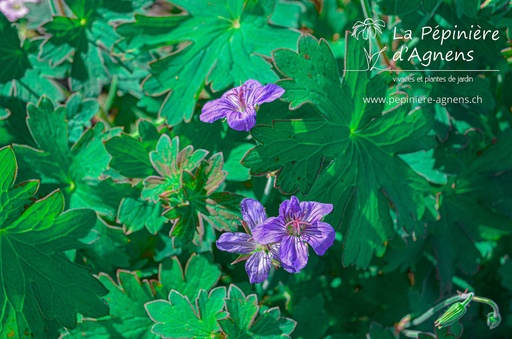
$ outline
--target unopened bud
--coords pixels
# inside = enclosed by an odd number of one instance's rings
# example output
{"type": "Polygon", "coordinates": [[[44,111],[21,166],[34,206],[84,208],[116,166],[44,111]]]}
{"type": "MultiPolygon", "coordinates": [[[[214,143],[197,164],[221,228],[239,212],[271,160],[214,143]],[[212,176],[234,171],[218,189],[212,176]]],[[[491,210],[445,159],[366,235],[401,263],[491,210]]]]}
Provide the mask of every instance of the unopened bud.
{"type": "Polygon", "coordinates": [[[461,294],[461,298],[465,297],[465,301],[455,303],[447,309],[443,315],[435,321],[434,325],[440,329],[451,325],[461,319],[466,312],[467,311],[467,307],[473,298],[474,294],[470,293],[466,294],[461,294]]]}
{"type": "Polygon", "coordinates": [[[493,312],[492,312],[487,315],[487,324],[491,330],[495,328],[499,325],[501,321],[501,316],[498,314],[500,313],[496,314],[493,312]]]}
{"type": "Polygon", "coordinates": [[[434,323],[434,325],[440,329],[451,325],[461,319],[466,312],[466,307],[461,302],[457,302],[449,307],[447,311],[440,316],[434,323]]]}

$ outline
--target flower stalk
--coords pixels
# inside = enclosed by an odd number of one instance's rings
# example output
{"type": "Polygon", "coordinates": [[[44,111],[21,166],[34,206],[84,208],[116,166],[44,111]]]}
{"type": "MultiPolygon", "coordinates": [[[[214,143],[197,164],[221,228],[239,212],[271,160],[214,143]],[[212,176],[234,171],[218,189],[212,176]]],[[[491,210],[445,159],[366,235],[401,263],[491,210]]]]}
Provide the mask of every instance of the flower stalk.
{"type": "Polygon", "coordinates": [[[402,318],[395,326],[395,333],[403,333],[403,334],[410,337],[416,337],[415,334],[418,331],[408,330],[411,327],[417,326],[424,322],[443,309],[449,307],[434,323],[434,324],[438,329],[449,326],[461,319],[467,311],[467,308],[472,301],[489,305],[494,310],[487,317],[487,324],[491,330],[497,327],[501,321],[498,305],[493,301],[491,299],[475,296],[473,292],[465,292],[455,296],[451,297],[432,307],[425,312],[420,316],[412,320],[412,315],[409,314],[402,318]]]}

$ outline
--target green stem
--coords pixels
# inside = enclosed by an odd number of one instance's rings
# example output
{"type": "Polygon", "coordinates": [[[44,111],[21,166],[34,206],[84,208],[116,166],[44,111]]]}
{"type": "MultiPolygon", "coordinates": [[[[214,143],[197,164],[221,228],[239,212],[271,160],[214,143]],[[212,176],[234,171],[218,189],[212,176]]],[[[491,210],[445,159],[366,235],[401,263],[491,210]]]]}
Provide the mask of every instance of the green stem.
{"type": "MultiPolygon", "coordinates": [[[[386,53],[381,53],[383,57],[384,61],[385,64],[389,67],[391,67],[391,62],[386,53]]],[[[382,51],[384,47],[383,43],[381,41],[379,36],[377,34],[376,39],[379,50],[380,51],[382,51]]]]}
{"type": "Polygon", "coordinates": [[[415,319],[405,326],[405,328],[411,327],[412,326],[416,326],[422,323],[431,317],[438,312],[450,305],[461,300],[463,295],[458,295],[449,298],[442,302],[429,309],[419,317],[415,319]]]}
{"type": "Polygon", "coordinates": [[[156,121],[155,119],[155,123],[157,127],[158,127],[163,124],[165,124],[165,118],[161,117],[159,117],[156,121]]]}
{"type": "Polygon", "coordinates": [[[498,306],[493,300],[486,298],[475,296],[474,298],[473,296],[473,301],[480,303],[483,303],[488,305],[492,308],[494,313],[498,315],[499,315],[499,308],[498,306]]]}
{"type": "Polygon", "coordinates": [[[273,185],[274,176],[270,175],[269,175],[265,186],[263,196],[261,200],[261,204],[264,205],[266,204],[270,195],[273,185]]]}
{"type": "MultiPolygon", "coordinates": [[[[445,308],[456,302],[462,301],[462,304],[465,308],[472,301],[489,305],[493,310],[492,316],[494,320],[493,324],[489,324],[489,314],[488,317],[488,326],[492,329],[498,326],[501,320],[501,318],[498,305],[491,299],[475,296],[474,297],[474,293],[470,292],[451,297],[429,309],[419,317],[411,321],[409,319],[412,317],[410,313],[407,316],[403,317],[399,324],[401,324],[402,328],[398,330],[405,334],[406,329],[420,324],[427,320],[435,314],[445,308]]],[[[412,333],[415,331],[409,331],[408,333],[412,333]]]]}
{"type": "Polygon", "coordinates": [[[473,299],[475,302],[482,303],[489,305],[493,310],[493,312],[492,313],[487,315],[487,324],[491,330],[495,328],[500,324],[501,320],[501,316],[499,312],[499,308],[497,304],[492,300],[487,298],[479,297],[474,297],[473,299]]]}
{"type": "MultiPolygon", "coordinates": [[[[361,5],[364,17],[366,18],[364,19],[368,19],[371,12],[371,6],[369,2],[369,0],[359,0],[361,1],[361,5]]],[[[371,0],[370,1],[371,3],[371,0]]]]}
{"type": "Polygon", "coordinates": [[[401,333],[405,336],[411,338],[419,338],[419,335],[421,334],[432,335],[434,338],[435,336],[435,334],[434,333],[430,333],[421,331],[411,330],[403,330],[401,333]]]}
{"type": "Polygon", "coordinates": [[[110,128],[111,126],[111,118],[109,115],[109,111],[117,94],[118,84],[118,79],[117,75],[112,76],[112,81],[107,96],[100,109],[100,116],[105,122],[110,128]]]}
{"type": "Polygon", "coordinates": [[[278,303],[283,302],[286,304],[289,304],[291,299],[291,297],[288,292],[285,291],[285,292],[265,298],[265,304],[270,305],[278,303]]]}
{"type": "Polygon", "coordinates": [[[52,14],[57,15],[66,16],[63,3],[62,4],[62,0],[49,0],[52,12],[52,14]],[[55,6],[55,1],[57,4],[57,6],[55,6]],[[58,12],[57,10],[58,7],[58,12]]]}
{"type": "Polygon", "coordinates": [[[109,128],[112,127],[112,123],[108,114],[101,108],[99,110],[99,117],[109,128]]]}
{"type": "Polygon", "coordinates": [[[56,15],[58,14],[57,9],[55,5],[54,1],[49,1],[49,3],[52,15],[56,15]]]}
{"type": "Polygon", "coordinates": [[[108,112],[112,106],[113,102],[115,99],[117,95],[117,91],[119,86],[119,80],[117,75],[112,76],[112,80],[107,97],[105,101],[103,107],[104,112],[108,112]]]}
{"type": "MultiPolygon", "coordinates": [[[[371,0],[360,0],[363,13],[365,19],[369,19],[371,12],[372,14],[371,7],[371,0]]],[[[384,47],[378,35],[377,34],[376,39],[379,50],[382,50],[384,47]]],[[[383,54],[384,61],[385,63],[389,68],[391,65],[391,63],[389,59],[385,53],[381,53],[383,54]]],[[[369,52],[371,56],[372,53],[371,42],[370,43],[370,48],[369,52]]],[[[369,60],[370,69],[371,67],[371,60],[369,60]]],[[[371,36],[369,40],[371,41],[371,36]]]]}

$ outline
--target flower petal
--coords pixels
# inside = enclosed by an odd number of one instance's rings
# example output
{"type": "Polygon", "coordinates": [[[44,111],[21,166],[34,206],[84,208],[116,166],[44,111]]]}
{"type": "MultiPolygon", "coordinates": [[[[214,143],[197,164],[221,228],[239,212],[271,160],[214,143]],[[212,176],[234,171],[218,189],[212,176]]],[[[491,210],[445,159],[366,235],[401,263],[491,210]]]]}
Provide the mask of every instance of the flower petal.
{"type": "Polygon", "coordinates": [[[28,9],[21,0],[6,0],[4,1],[0,1],[0,10],[6,17],[11,22],[23,17],[29,12],[28,9]]]}
{"type": "Polygon", "coordinates": [[[288,234],[285,227],[285,223],[282,217],[271,217],[262,223],[256,226],[252,231],[252,235],[255,241],[260,244],[267,244],[276,243],[280,242],[282,238],[288,234]]]}
{"type": "Polygon", "coordinates": [[[262,282],[268,277],[269,271],[271,267],[271,261],[267,254],[262,251],[260,251],[253,254],[247,261],[245,267],[251,284],[262,282]]]}
{"type": "Polygon", "coordinates": [[[221,234],[219,238],[216,242],[217,247],[219,250],[226,251],[231,253],[248,254],[252,252],[256,249],[257,244],[256,243],[249,234],[238,232],[226,232],[221,234]]]}
{"type": "Polygon", "coordinates": [[[292,196],[289,200],[283,201],[280,205],[279,211],[279,215],[285,219],[283,220],[289,220],[293,219],[293,217],[300,214],[301,210],[300,204],[298,199],[294,196],[292,196]]]}
{"type": "Polygon", "coordinates": [[[263,87],[257,80],[249,79],[242,85],[232,89],[225,93],[222,97],[230,100],[234,103],[240,108],[235,111],[240,111],[242,107],[254,107],[256,103],[254,99],[256,92],[260,91],[263,87]]]}
{"type": "Polygon", "coordinates": [[[236,108],[229,100],[221,98],[207,102],[202,108],[202,112],[200,116],[200,121],[211,123],[215,121],[223,118],[227,116],[227,114],[231,112],[236,110],[236,108]]]}
{"type": "Polygon", "coordinates": [[[268,84],[262,88],[258,90],[254,91],[254,104],[258,104],[258,105],[262,103],[271,102],[279,98],[284,94],[285,90],[279,86],[278,86],[274,84],[268,84]]]}
{"type": "Polygon", "coordinates": [[[269,251],[268,253],[267,253],[270,259],[273,259],[279,261],[279,253],[280,243],[276,243],[268,245],[269,251]]]}
{"type": "Polygon", "coordinates": [[[258,90],[262,88],[263,86],[256,80],[250,79],[246,81],[245,81],[243,85],[244,87],[245,85],[247,89],[252,90],[258,90]]]}
{"type": "Polygon", "coordinates": [[[327,204],[311,201],[313,202],[300,202],[300,207],[302,214],[302,220],[310,223],[314,223],[319,221],[326,215],[332,212],[333,208],[333,204],[327,204]]]}
{"type": "Polygon", "coordinates": [[[239,131],[248,131],[254,127],[256,123],[256,113],[253,107],[247,107],[244,112],[238,112],[232,111],[227,114],[227,121],[229,126],[233,129],[239,131]]]}
{"type": "Polygon", "coordinates": [[[279,253],[279,258],[285,270],[291,273],[297,273],[307,265],[308,257],[308,245],[297,236],[286,236],[282,238],[279,253]]]}
{"type": "Polygon", "coordinates": [[[306,228],[302,231],[301,238],[309,243],[313,248],[316,254],[323,255],[327,250],[327,249],[333,245],[335,238],[335,232],[333,228],[330,224],[323,222],[318,222],[306,228]]]}
{"type": "Polygon", "coordinates": [[[267,218],[265,210],[262,204],[258,200],[247,198],[242,201],[241,206],[241,210],[244,221],[248,224],[250,231],[259,224],[263,223],[267,218]]]}
{"type": "Polygon", "coordinates": [[[224,99],[230,97],[235,97],[239,96],[237,94],[241,89],[242,86],[237,86],[239,87],[235,87],[225,92],[224,93],[224,94],[220,97],[224,99]]]}

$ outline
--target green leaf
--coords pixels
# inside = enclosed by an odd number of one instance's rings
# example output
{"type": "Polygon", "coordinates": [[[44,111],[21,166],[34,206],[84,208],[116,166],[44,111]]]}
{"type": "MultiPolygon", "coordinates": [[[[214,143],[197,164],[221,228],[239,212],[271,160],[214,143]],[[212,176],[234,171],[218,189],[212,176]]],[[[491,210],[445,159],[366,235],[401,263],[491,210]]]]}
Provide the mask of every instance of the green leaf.
{"type": "MultiPolygon", "coordinates": [[[[257,126],[251,133],[260,144],[248,153],[241,162],[257,175],[278,171],[276,184],[283,192],[292,193],[298,190],[309,200],[333,203],[334,211],[327,219],[336,229],[343,223],[344,241],[344,263],[364,267],[370,263],[373,253],[382,254],[387,240],[394,236],[394,226],[403,233],[420,235],[424,233],[424,226],[419,220],[424,212],[424,197],[430,193],[426,180],[414,172],[398,155],[431,148],[432,140],[427,134],[431,127],[431,113],[423,110],[409,111],[407,104],[382,114],[383,104],[365,104],[363,98],[368,97],[385,97],[388,79],[384,73],[370,79],[365,72],[346,72],[342,85],[339,80],[336,62],[326,42],[309,36],[299,38],[298,52],[287,49],[281,49],[274,52],[274,63],[286,78],[278,83],[286,91],[282,98],[290,103],[290,108],[295,109],[309,102],[318,112],[318,118],[302,118],[274,121],[272,126],[257,126]],[[390,205],[396,214],[396,227],[390,215],[390,205]]],[[[358,51],[360,46],[355,44],[348,47],[347,69],[351,69],[358,61],[350,61],[351,56],[363,56],[358,51]]]]}
{"type": "Polygon", "coordinates": [[[208,339],[212,337],[212,333],[218,332],[220,328],[217,320],[225,318],[227,313],[223,311],[226,292],[225,287],[219,287],[212,290],[209,295],[204,289],[200,291],[194,306],[190,303],[189,299],[178,292],[172,290],[169,296],[169,301],[159,300],[153,301],[145,304],[146,309],[152,321],[156,323],[152,328],[152,332],[164,338],[201,338],[208,339]]]}
{"type": "Polygon", "coordinates": [[[419,151],[419,152],[400,155],[400,158],[406,162],[409,166],[424,177],[430,182],[436,184],[446,184],[447,180],[447,175],[441,171],[435,168],[435,159],[433,156],[434,150],[430,150],[428,151],[419,151]]]}
{"type": "MultiPolygon", "coordinates": [[[[71,16],[54,16],[51,21],[46,22],[42,27],[49,34],[41,48],[40,57],[52,64],[58,65],[66,61],[70,61],[71,65],[69,72],[71,90],[76,91],[82,91],[86,97],[96,96],[100,94],[102,87],[109,79],[98,42],[100,41],[103,48],[110,49],[119,37],[110,23],[113,19],[131,18],[130,14],[136,12],[137,4],[132,1],[118,1],[113,6],[110,1],[96,0],[67,0],[66,3],[72,12],[71,16]]],[[[112,54],[110,57],[116,59],[112,54]]]]}
{"type": "Polygon", "coordinates": [[[406,2],[397,0],[378,0],[377,3],[382,13],[386,15],[401,15],[405,14],[410,13],[418,9],[422,3],[422,0],[411,0],[406,2]]]}
{"type": "Polygon", "coordinates": [[[236,181],[248,181],[251,177],[248,169],[240,164],[240,162],[243,157],[253,146],[252,144],[246,143],[233,148],[230,153],[229,156],[224,165],[224,169],[227,173],[227,180],[236,181]]]}
{"type": "Polygon", "coordinates": [[[297,336],[301,336],[305,338],[317,339],[326,337],[324,336],[329,327],[329,316],[325,309],[325,303],[321,294],[318,294],[311,298],[305,297],[301,298],[293,308],[293,316],[297,323],[297,327],[294,334],[297,336]],[[316,311],[313,315],[310,309],[315,309],[316,311]]]}
{"type": "Polygon", "coordinates": [[[129,178],[143,178],[148,176],[154,174],[148,154],[148,150],[144,146],[143,142],[124,134],[110,139],[105,145],[107,150],[112,157],[110,164],[111,167],[115,169],[121,174],[129,178]]]}
{"type": "Polygon", "coordinates": [[[26,123],[26,103],[18,98],[11,96],[11,86],[4,86],[0,85],[0,106],[4,115],[4,119],[0,121],[0,146],[6,146],[16,142],[32,145],[34,144],[27,126],[26,123]]]}
{"type": "Polygon", "coordinates": [[[367,335],[367,337],[374,339],[390,339],[395,338],[395,337],[390,329],[386,329],[375,323],[372,323],[370,327],[370,331],[367,335]]]}
{"type": "Polygon", "coordinates": [[[25,74],[26,70],[31,68],[31,64],[28,57],[27,45],[21,47],[21,42],[18,35],[18,30],[7,19],[3,14],[0,14],[0,63],[2,67],[0,70],[0,84],[5,84],[13,80],[22,78],[25,74]]]}
{"type": "Polygon", "coordinates": [[[73,331],[68,329],[66,338],[94,337],[107,338],[139,338],[146,339],[158,337],[151,332],[151,326],[154,324],[148,316],[144,304],[159,298],[166,299],[171,290],[182,293],[193,301],[201,289],[210,290],[217,282],[221,273],[217,265],[211,263],[203,256],[193,254],[190,258],[185,269],[185,276],[177,258],[167,259],[159,266],[158,281],[150,280],[140,281],[138,273],[121,270],[117,271],[117,284],[107,274],[101,273],[99,279],[109,291],[105,298],[110,306],[110,312],[108,316],[97,319],[83,319],[73,331]]]}
{"type": "Polygon", "coordinates": [[[135,23],[122,24],[117,31],[129,38],[128,50],[138,49],[144,50],[165,45],[177,45],[187,42],[186,47],[178,52],[162,58],[151,65],[151,76],[146,79],[143,85],[145,91],[151,95],[159,95],[169,92],[160,110],[160,115],[166,118],[169,124],[175,125],[183,120],[190,121],[200,93],[206,84],[210,82],[213,91],[221,90],[249,79],[256,79],[263,83],[273,82],[278,79],[270,65],[262,56],[269,56],[272,50],[279,47],[292,47],[299,35],[297,31],[268,24],[268,19],[271,15],[276,1],[214,0],[205,3],[195,0],[172,0],[173,4],[185,10],[190,15],[155,18],[138,16],[135,23]],[[202,34],[195,34],[199,30],[202,34]]]}
{"type": "Polygon", "coordinates": [[[448,327],[440,329],[435,330],[437,339],[454,339],[461,338],[463,332],[463,328],[461,324],[459,322],[448,327]]]}
{"type": "Polygon", "coordinates": [[[209,290],[215,286],[221,275],[221,271],[217,265],[210,262],[203,256],[193,254],[188,261],[184,271],[177,257],[163,261],[159,268],[159,283],[154,283],[153,287],[159,298],[166,298],[170,290],[176,290],[191,300],[196,297],[200,289],[209,290]]]}
{"type": "Polygon", "coordinates": [[[105,297],[109,304],[110,308],[110,315],[93,322],[91,321],[84,321],[78,324],[77,328],[73,330],[68,330],[69,334],[65,338],[97,337],[104,338],[132,338],[149,339],[158,338],[150,330],[152,322],[148,317],[144,307],[144,303],[154,300],[154,295],[147,281],[142,281],[138,278],[136,273],[119,270],[117,274],[117,284],[107,275],[101,274],[99,279],[108,290],[109,292],[105,297]]]}
{"type": "Polygon", "coordinates": [[[240,216],[239,208],[242,198],[241,196],[227,192],[208,193],[208,182],[206,178],[211,178],[209,170],[212,168],[212,164],[221,157],[212,158],[209,162],[204,162],[197,171],[195,177],[185,172],[184,174],[183,189],[176,194],[169,195],[169,208],[164,215],[169,219],[175,221],[170,234],[173,238],[176,247],[194,240],[195,243],[199,243],[204,233],[204,221],[208,222],[211,226],[220,231],[232,231],[236,230],[240,216]]]}
{"type": "Polygon", "coordinates": [[[495,144],[490,146],[482,153],[475,151],[474,142],[469,138],[468,145],[462,150],[451,144],[451,139],[447,141],[443,148],[438,147],[438,160],[450,157],[456,154],[458,161],[463,166],[460,172],[455,175],[451,175],[447,184],[442,187],[437,195],[437,213],[436,220],[429,218],[429,225],[432,229],[437,265],[443,291],[450,291],[453,277],[458,267],[466,274],[473,274],[477,272],[481,255],[476,245],[482,241],[497,241],[501,236],[511,234],[512,224],[510,217],[510,210],[512,203],[507,187],[512,183],[512,161],[507,155],[508,150],[512,147],[512,133],[508,132],[497,136],[495,144]],[[448,148],[447,155],[442,155],[442,150],[448,148]]]}
{"type": "Polygon", "coordinates": [[[10,113],[9,111],[4,108],[0,107],[0,120],[3,120],[9,117],[10,113]]]}
{"type": "Polygon", "coordinates": [[[50,321],[56,320],[60,325],[72,328],[76,325],[76,312],[89,316],[100,317],[108,314],[108,308],[99,296],[106,294],[104,287],[88,273],[88,269],[69,261],[62,252],[83,246],[79,240],[88,233],[95,223],[96,216],[93,211],[84,209],[67,211],[63,214],[64,202],[62,194],[57,191],[40,200],[30,202],[37,188],[37,182],[27,182],[13,187],[17,169],[14,153],[11,148],[2,148],[0,152],[1,169],[0,174],[0,278],[2,289],[0,296],[0,336],[4,338],[36,337],[46,338],[45,332],[50,321]]]}
{"type": "Polygon", "coordinates": [[[180,151],[178,136],[172,140],[166,135],[162,135],[157,145],[157,150],[150,153],[151,163],[160,176],[151,176],[145,179],[142,197],[152,202],[163,201],[165,209],[164,215],[174,223],[171,233],[175,246],[181,246],[193,240],[199,244],[205,231],[203,223],[205,220],[217,230],[235,230],[240,216],[239,207],[242,197],[228,192],[215,192],[225,179],[227,173],[222,170],[223,163],[222,154],[214,154],[208,161],[204,160],[208,152],[204,150],[195,151],[191,145],[180,151]]]}
{"type": "Polygon", "coordinates": [[[184,149],[180,151],[179,142],[179,138],[175,137],[172,142],[168,135],[162,135],[157,145],[156,150],[150,153],[150,158],[152,166],[160,176],[152,176],[144,180],[144,188],[142,193],[142,197],[151,201],[159,201],[161,196],[165,192],[171,192],[179,189],[183,181],[182,176],[185,171],[191,172],[198,167],[201,162],[206,156],[208,152],[204,150],[200,150],[194,151],[193,146],[188,146],[184,149]]]}
{"type": "Polygon", "coordinates": [[[126,235],[142,229],[146,227],[151,234],[157,234],[163,226],[167,220],[166,218],[162,216],[163,210],[161,205],[140,198],[140,190],[135,190],[136,196],[130,196],[126,197],[121,200],[118,212],[118,221],[123,225],[126,235]]]}
{"type": "Polygon", "coordinates": [[[96,100],[90,99],[82,99],[79,94],[75,93],[69,97],[66,103],[66,119],[68,122],[68,138],[69,142],[76,142],[83,133],[85,128],[91,128],[91,120],[99,109],[100,109],[99,104],[96,100]]]}
{"type": "Polygon", "coordinates": [[[24,102],[22,113],[18,114],[19,110],[13,107],[13,102],[17,105],[21,100],[26,101],[37,101],[41,95],[45,94],[56,100],[63,100],[64,97],[60,88],[56,83],[46,78],[49,73],[58,73],[57,69],[52,72],[46,72],[44,64],[38,61],[36,56],[39,44],[38,40],[33,40],[25,39],[22,44],[19,33],[15,26],[6,19],[4,15],[0,14],[0,61],[3,66],[0,70],[0,119],[6,119],[10,114],[14,115],[9,119],[0,123],[0,144],[7,144],[13,141],[22,140],[27,131],[19,127],[19,122],[24,120],[25,109],[26,103],[24,102]],[[2,142],[2,138],[10,134],[19,138],[14,138],[8,142],[2,142]]]}
{"type": "Polygon", "coordinates": [[[155,170],[152,167],[148,153],[155,149],[160,136],[154,125],[148,121],[142,120],[137,121],[139,138],[135,138],[125,134],[113,137],[105,143],[106,148],[112,158],[109,165],[122,175],[128,178],[144,178],[148,176],[156,174],[155,170]]]}
{"type": "Polygon", "coordinates": [[[131,261],[133,254],[130,245],[130,239],[126,236],[121,228],[108,225],[100,218],[98,218],[95,226],[90,234],[91,238],[89,241],[84,241],[89,245],[77,252],[77,260],[82,259],[85,264],[92,269],[94,273],[99,274],[100,272],[114,275],[118,268],[130,268],[131,261]]]}
{"type": "MultiPolygon", "coordinates": [[[[86,97],[97,96],[101,91],[102,85],[106,83],[108,78],[102,65],[99,48],[94,42],[95,38],[88,29],[93,26],[87,26],[88,17],[80,18],[54,17],[53,21],[50,21],[43,26],[49,36],[48,40],[42,45],[40,57],[52,64],[58,65],[65,61],[72,56],[71,68],[69,73],[71,87],[73,91],[82,90],[86,97]]],[[[114,35],[113,29],[110,29],[114,35]]]]}
{"type": "Polygon", "coordinates": [[[295,321],[287,318],[281,318],[280,313],[278,308],[273,308],[265,311],[257,317],[259,308],[257,298],[254,294],[247,297],[244,294],[236,285],[230,285],[226,302],[226,307],[229,317],[219,321],[222,331],[226,334],[228,338],[239,339],[246,339],[253,338],[266,339],[291,338],[290,335],[295,327],[295,321]]]}
{"type": "MultiPolygon", "coordinates": [[[[156,129],[151,123],[141,120],[138,125],[139,135],[138,139],[123,134],[123,135],[110,139],[105,145],[112,158],[110,166],[128,178],[143,178],[157,173],[152,167],[148,153],[152,151],[156,146],[159,135],[156,129]]],[[[118,212],[118,221],[123,224],[124,229],[127,234],[140,230],[146,227],[150,233],[155,234],[161,229],[166,221],[166,218],[162,216],[163,210],[162,205],[152,201],[148,201],[141,198],[142,188],[142,184],[138,184],[132,189],[132,193],[121,201],[118,212]]]]}
{"type": "Polygon", "coordinates": [[[129,189],[130,184],[114,184],[111,179],[102,180],[111,157],[106,152],[103,142],[120,133],[118,128],[106,130],[102,122],[96,124],[92,129],[88,129],[76,143],[70,148],[68,138],[69,134],[66,119],[66,109],[62,106],[55,109],[51,101],[46,97],[42,97],[37,106],[30,104],[28,108],[28,115],[27,124],[33,139],[39,149],[35,149],[24,145],[14,145],[21,165],[20,176],[24,179],[32,177],[41,177],[41,183],[53,189],[57,186],[62,189],[68,203],[72,208],[81,207],[90,207],[105,215],[115,215],[119,202],[129,189]]]}
{"type": "Polygon", "coordinates": [[[454,2],[455,4],[457,15],[459,19],[463,17],[464,15],[471,18],[476,18],[477,14],[480,9],[481,1],[479,0],[455,0],[454,2]]]}

